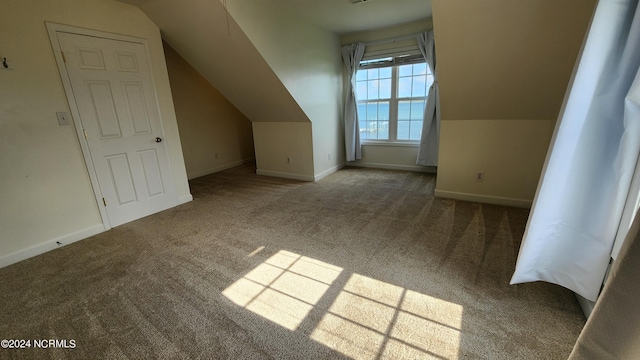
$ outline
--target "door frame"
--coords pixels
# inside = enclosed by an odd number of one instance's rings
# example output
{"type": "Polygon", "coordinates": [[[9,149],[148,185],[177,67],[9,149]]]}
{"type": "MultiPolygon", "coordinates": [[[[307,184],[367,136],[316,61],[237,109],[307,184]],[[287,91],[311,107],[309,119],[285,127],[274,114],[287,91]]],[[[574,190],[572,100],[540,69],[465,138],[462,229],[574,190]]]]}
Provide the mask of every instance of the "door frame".
{"type": "MultiPolygon", "coordinates": [[[[54,55],[60,75],[78,139],[92,187],[95,199],[103,224],[105,231],[112,228],[111,223],[106,208],[103,204],[103,198],[94,164],[89,147],[88,141],[85,137],[79,110],[77,106],[70,79],[67,71],[60,44],[57,37],[57,32],[62,32],[99,38],[137,43],[143,45],[147,57],[147,61],[151,60],[147,39],[78,27],[50,22],[45,22],[54,55]]],[[[157,107],[159,105],[157,97],[156,84],[152,71],[150,75],[157,107]]],[[[163,129],[161,112],[158,107],[158,113],[160,117],[160,125],[163,129]]],[[[173,169],[169,161],[169,168],[170,172],[169,176],[173,176],[173,169]]],[[[150,62],[148,67],[152,69],[150,62]]]]}

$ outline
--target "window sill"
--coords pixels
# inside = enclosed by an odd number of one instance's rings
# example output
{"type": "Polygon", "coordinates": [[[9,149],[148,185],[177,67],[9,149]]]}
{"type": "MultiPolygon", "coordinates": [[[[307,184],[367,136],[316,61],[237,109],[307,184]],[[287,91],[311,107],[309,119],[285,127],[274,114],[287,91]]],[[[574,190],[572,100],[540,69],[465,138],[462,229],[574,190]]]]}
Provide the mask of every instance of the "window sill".
{"type": "Polygon", "coordinates": [[[391,141],[362,141],[361,144],[363,146],[380,146],[401,147],[419,147],[419,142],[411,142],[391,141]]]}

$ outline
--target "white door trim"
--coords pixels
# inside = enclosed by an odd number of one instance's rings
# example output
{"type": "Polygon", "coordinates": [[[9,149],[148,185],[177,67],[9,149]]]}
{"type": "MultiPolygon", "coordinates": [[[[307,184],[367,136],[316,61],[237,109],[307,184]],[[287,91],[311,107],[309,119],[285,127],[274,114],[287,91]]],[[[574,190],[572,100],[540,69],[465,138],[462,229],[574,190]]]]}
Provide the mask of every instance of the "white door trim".
{"type": "MultiPolygon", "coordinates": [[[[100,213],[105,231],[112,228],[107,211],[103,203],[102,192],[99,185],[98,178],[91,155],[88,142],[85,137],[82,124],[79,110],[77,106],[71,83],[62,53],[61,47],[56,34],[61,32],[107,39],[138,43],[143,45],[146,53],[147,59],[151,59],[147,40],[142,38],[135,37],[82,28],[61,24],[49,22],[45,22],[50,40],[69,106],[87,170],[92,186],[97,206],[100,213]]],[[[151,79],[154,89],[154,95],[156,98],[156,106],[158,105],[155,79],[151,73],[151,79]]],[[[173,169],[169,161],[170,176],[172,176],[173,169]]],[[[160,108],[157,113],[161,116],[160,108]]],[[[162,127],[162,117],[160,123],[162,127]]]]}

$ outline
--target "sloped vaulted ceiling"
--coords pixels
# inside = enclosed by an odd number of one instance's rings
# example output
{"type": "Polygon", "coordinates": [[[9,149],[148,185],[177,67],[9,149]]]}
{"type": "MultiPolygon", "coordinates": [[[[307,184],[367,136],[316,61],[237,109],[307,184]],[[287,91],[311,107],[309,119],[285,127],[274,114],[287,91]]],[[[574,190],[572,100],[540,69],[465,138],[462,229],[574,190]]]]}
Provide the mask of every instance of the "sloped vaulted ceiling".
{"type": "MultiPolygon", "coordinates": [[[[244,0],[116,0],[139,7],[161,29],[163,37],[170,45],[253,122],[304,122],[315,121],[313,95],[314,87],[307,84],[300,91],[299,80],[308,75],[292,80],[279,77],[289,75],[275,69],[267,61],[272,59],[261,53],[265,48],[257,49],[253,37],[262,35],[244,33],[241,27],[252,26],[255,19],[262,20],[259,9],[268,9],[271,15],[277,13],[291,22],[303,22],[335,36],[341,33],[374,29],[429,17],[431,13],[431,0],[377,0],[353,5],[346,0],[244,0]],[[247,18],[242,16],[248,10],[259,18],[247,18]],[[241,15],[245,21],[237,23],[233,15],[241,15]]],[[[274,44],[273,48],[267,45],[269,52],[294,50],[274,44]]],[[[339,59],[339,50],[336,45],[336,55],[339,59]]]]}
{"type": "Polygon", "coordinates": [[[433,7],[442,118],[446,120],[518,119],[539,120],[555,119],[561,106],[566,88],[594,8],[595,0],[571,0],[557,1],[535,0],[518,1],[504,0],[479,1],[459,0],[433,0],[433,7]]]}
{"type": "Polygon", "coordinates": [[[162,31],[163,38],[213,85],[253,122],[309,122],[309,119],[267,63],[228,12],[220,1],[184,0],[119,0],[139,7],[162,31]]]}

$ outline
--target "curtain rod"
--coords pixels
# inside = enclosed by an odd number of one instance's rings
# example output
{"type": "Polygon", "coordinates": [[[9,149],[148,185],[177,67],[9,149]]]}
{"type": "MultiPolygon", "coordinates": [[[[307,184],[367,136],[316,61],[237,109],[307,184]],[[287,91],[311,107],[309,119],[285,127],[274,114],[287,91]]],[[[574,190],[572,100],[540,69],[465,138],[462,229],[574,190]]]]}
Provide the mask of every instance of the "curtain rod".
{"type": "Polygon", "coordinates": [[[415,34],[392,38],[375,41],[362,43],[366,46],[373,45],[374,45],[391,42],[399,41],[414,38],[415,38],[422,33],[417,33],[415,34]]]}

